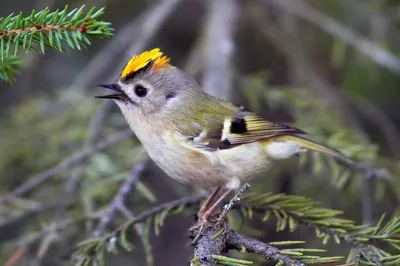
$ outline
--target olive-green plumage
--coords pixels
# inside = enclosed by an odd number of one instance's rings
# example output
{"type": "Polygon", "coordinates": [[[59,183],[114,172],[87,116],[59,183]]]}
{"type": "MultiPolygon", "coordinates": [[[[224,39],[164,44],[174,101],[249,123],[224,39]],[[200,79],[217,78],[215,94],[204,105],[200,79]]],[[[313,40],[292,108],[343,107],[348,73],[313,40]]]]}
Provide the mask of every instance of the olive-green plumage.
{"type": "MultiPolygon", "coordinates": [[[[118,92],[116,94],[103,96],[99,98],[110,98],[115,100],[133,131],[144,146],[153,160],[169,175],[176,180],[196,186],[207,188],[211,187],[224,186],[231,189],[238,189],[242,181],[248,181],[267,170],[275,160],[284,159],[301,152],[311,150],[325,153],[332,156],[347,158],[338,151],[315,142],[304,137],[305,132],[299,129],[285,125],[270,122],[243,107],[218,99],[203,92],[198,84],[192,78],[182,71],[167,64],[168,60],[163,56],[161,52],[152,50],[147,61],[136,62],[131,60],[124,72],[124,76],[115,84],[101,85],[118,92]]],[[[146,60],[146,56],[139,56],[140,60],[146,60]]]]}

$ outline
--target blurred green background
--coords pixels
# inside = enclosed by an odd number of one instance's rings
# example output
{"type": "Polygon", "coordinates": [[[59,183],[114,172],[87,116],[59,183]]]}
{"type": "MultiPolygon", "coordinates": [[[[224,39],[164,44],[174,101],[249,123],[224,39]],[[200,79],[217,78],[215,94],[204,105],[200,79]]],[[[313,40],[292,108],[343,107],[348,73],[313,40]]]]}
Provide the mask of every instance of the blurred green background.
{"type": "MultiPolygon", "coordinates": [[[[44,172],[69,156],[110,138],[126,129],[127,125],[116,106],[102,102],[92,97],[104,92],[95,85],[115,81],[123,67],[133,54],[158,46],[171,59],[171,63],[186,70],[197,78],[207,92],[250,107],[272,121],[296,124],[315,138],[341,150],[352,158],[388,170],[395,180],[389,185],[378,178],[366,182],[361,175],[345,171],[327,159],[315,155],[303,156],[282,162],[256,182],[256,191],[305,195],[322,202],[323,206],[344,210],[344,216],[360,223],[374,224],[384,211],[390,216],[397,212],[398,206],[400,163],[400,2],[392,0],[250,0],[246,1],[232,0],[211,1],[197,0],[133,1],[111,0],[64,1],[42,0],[30,1],[2,0],[0,18],[21,11],[27,16],[33,9],[74,7],[85,6],[107,7],[103,20],[111,22],[115,31],[113,37],[104,40],[94,39],[88,49],[61,54],[48,48],[43,56],[34,52],[22,55],[24,62],[14,86],[0,82],[0,193],[3,197],[29,180],[48,174],[44,172]]],[[[98,218],[75,222],[56,231],[52,236],[36,234],[45,228],[84,215],[90,215],[106,208],[135,163],[141,161],[145,153],[135,138],[125,133],[117,143],[83,158],[72,165],[50,174],[46,181],[0,207],[0,264],[4,263],[17,249],[16,243],[28,243],[23,258],[17,265],[68,265],[62,258],[74,244],[91,235],[98,218]]],[[[187,265],[192,253],[186,230],[193,224],[195,211],[169,218],[158,237],[151,236],[155,265],[187,265]]],[[[150,164],[127,200],[129,208],[137,213],[155,204],[178,198],[196,192],[195,188],[183,186],[167,177],[154,164],[150,164]]],[[[309,247],[321,247],[321,242],[306,228],[290,232],[275,233],[275,222],[247,221],[243,231],[264,241],[293,240],[306,240],[309,247]]],[[[109,257],[110,265],[143,265],[146,256],[138,243],[133,253],[109,257]]],[[[332,255],[347,255],[348,246],[329,244],[327,248],[332,255]]],[[[110,229],[123,222],[126,218],[117,216],[110,229]]]]}

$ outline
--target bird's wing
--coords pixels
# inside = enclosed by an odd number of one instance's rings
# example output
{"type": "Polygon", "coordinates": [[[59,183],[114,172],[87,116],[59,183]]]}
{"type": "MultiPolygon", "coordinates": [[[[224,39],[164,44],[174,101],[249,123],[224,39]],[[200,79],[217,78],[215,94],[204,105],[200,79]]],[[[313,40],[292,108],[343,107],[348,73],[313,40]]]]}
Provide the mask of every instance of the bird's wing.
{"type": "Polygon", "coordinates": [[[261,140],[281,135],[306,134],[304,131],[287,125],[269,122],[262,117],[240,106],[231,116],[225,117],[223,121],[219,121],[219,124],[215,124],[211,127],[213,130],[209,132],[206,128],[198,135],[188,138],[189,142],[196,147],[212,151],[231,148],[236,146],[261,140]]]}

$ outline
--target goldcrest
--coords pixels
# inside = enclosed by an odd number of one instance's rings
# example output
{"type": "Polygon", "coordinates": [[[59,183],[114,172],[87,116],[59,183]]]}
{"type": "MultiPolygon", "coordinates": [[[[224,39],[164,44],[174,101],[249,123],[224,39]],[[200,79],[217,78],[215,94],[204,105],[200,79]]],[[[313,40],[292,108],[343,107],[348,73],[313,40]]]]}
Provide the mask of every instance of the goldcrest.
{"type": "Polygon", "coordinates": [[[114,91],[116,93],[99,97],[115,101],[133,131],[144,146],[152,160],[171,177],[180,182],[203,188],[222,187],[229,190],[239,189],[242,183],[247,182],[270,168],[274,161],[288,158],[294,155],[309,150],[321,152],[331,156],[346,158],[343,154],[336,150],[323,145],[304,137],[305,131],[286,125],[271,122],[245,108],[206,94],[195,80],[183,71],[169,64],[170,60],[157,48],[132,57],[123,70],[117,83],[98,85],[114,91]]]}

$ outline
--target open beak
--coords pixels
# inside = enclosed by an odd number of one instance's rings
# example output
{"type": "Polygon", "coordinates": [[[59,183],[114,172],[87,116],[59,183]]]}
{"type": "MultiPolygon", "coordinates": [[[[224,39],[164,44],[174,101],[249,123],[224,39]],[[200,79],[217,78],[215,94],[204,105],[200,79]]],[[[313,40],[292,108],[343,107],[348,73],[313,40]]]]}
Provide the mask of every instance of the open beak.
{"type": "Polygon", "coordinates": [[[108,99],[121,100],[125,100],[127,99],[127,95],[126,95],[118,84],[100,84],[96,86],[105,88],[118,92],[118,93],[106,95],[99,96],[95,96],[95,98],[108,99]]]}

